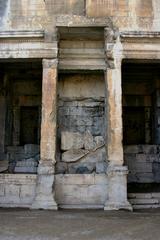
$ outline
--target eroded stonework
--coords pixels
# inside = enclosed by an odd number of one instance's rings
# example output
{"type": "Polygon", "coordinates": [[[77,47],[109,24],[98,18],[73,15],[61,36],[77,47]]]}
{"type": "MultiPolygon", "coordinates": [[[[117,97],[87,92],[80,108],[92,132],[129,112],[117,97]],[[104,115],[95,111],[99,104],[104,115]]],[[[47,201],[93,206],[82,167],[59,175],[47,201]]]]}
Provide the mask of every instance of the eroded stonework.
{"type": "MultiPolygon", "coordinates": [[[[127,189],[129,193],[129,199],[135,208],[146,207],[159,207],[159,200],[154,198],[147,201],[140,201],[136,191],[159,191],[159,176],[160,112],[160,79],[159,72],[160,46],[159,42],[160,34],[160,4],[158,0],[137,0],[133,1],[125,0],[117,1],[105,0],[101,1],[95,0],[75,0],[69,1],[65,0],[5,1],[0,0],[0,136],[0,206],[24,207],[44,209],[73,208],[102,208],[106,210],[133,209],[128,200],[127,189]]],[[[149,196],[157,196],[152,192],[149,196]]]]}

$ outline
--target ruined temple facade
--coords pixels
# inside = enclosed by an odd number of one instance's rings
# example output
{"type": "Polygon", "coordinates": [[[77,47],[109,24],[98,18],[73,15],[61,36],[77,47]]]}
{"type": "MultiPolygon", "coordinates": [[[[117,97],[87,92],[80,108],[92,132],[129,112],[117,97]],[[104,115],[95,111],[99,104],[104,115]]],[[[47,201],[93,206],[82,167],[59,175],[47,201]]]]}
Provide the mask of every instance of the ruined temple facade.
{"type": "Polygon", "coordinates": [[[160,4],[159,0],[19,0],[0,0],[0,147],[0,207],[26,207],[36,209],[81,208],[98,208],[106,210],[132,209],[137,208],[160,207],[160,4]]]}

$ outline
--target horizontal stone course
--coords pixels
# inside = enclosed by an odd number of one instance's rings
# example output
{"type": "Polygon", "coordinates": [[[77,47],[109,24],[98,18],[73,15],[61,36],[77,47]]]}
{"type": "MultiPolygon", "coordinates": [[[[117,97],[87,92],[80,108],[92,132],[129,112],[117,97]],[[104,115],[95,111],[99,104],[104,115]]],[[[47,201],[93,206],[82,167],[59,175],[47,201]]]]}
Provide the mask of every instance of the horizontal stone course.
{"type": "Polygon", "coordinates": [[[103,208],[105,201],[107,197],[107,193],[108,183],[107,178],[105,174],[66,174],[64,175],[56,175],[55,178],[56,199],[57,201],[62,207],[67,208],[71,207],[72,208],[84,208],[82,207],[93,208],[98,206],[101,208],[103,208]]]}
{"type": "Polygon", "coordinates": [[[21,174],[0,174],[0,207],[28,207],[31,205],[35,195],[35,191],[37,175],[21,174]]]}
{"type": "Polygon", "coordinates": [[[129,169],[128,182],[150,183],[154,182],[159,183],[160,181],[159,173],[160,171],[160,159],[159,146],[157,145],[132,145],[128,146],[124,146],[124,160],[129,169]]]}

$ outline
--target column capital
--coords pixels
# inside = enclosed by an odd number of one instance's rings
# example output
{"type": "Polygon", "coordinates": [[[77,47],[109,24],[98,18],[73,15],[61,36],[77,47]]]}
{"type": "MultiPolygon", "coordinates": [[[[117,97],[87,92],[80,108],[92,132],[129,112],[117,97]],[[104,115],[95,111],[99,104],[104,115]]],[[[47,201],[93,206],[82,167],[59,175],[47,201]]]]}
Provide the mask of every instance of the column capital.
{"type": "Polygon", "coordinates": [[[118,30],[119,29],[113,28],[105,28],[104,32],[105,46],[106,63],[108,68],[111,69],[119,68],[120,65],[121,67],[121,63],[123,56],[123,51],[122,44],[120,38],[120,34],[118,30]]]}
{"type": "Polygon", "coordinates": [[[58,59],[43,59],[42,64],[43,62],[43,68],[51,68],[52,69],[57,68],[58,63],[58,59]]]}
{"type": "Polygon", "coordinates": [[[116,43],[117,39],[120,35],[120,34],[117,28],[111,27],[113,28],[109,27],[105,27],[107,28],[104,28],[104,32],[105,42],[110,43],[116,43]]]}

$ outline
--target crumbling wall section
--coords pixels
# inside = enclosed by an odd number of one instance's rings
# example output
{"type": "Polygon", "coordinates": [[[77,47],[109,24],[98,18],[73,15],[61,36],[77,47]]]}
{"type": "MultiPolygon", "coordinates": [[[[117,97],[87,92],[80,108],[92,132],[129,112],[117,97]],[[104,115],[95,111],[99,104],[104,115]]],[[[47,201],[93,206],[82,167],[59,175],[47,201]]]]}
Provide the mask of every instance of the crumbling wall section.
{"type": "Polygon", "coordinates": [[[91,74],[77,73],[79,74],[68,74],[60,76],[59,83],[59,96],[58,119],[58,137],[59,155],[57,158],[56,172],[60,174],[60,173],[81,174],[87,174],[95,172],[98,173],[104,173],[106,169],[105,143],[104,139],[105,131],[105,124],[104,113],[105,109],[104,104],[104,87],[103,75],[95,73],[91,74]]]}

